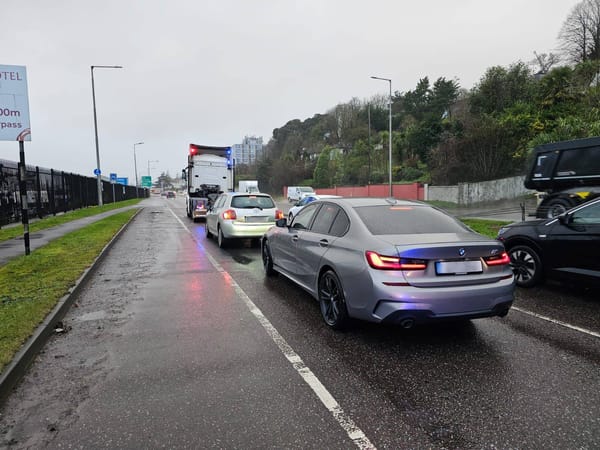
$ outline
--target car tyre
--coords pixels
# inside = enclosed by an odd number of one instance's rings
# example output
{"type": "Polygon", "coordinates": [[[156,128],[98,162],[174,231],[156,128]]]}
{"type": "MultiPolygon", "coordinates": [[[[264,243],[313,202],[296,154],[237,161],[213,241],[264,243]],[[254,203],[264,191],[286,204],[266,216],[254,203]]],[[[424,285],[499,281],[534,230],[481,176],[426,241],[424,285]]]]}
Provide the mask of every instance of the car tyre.
{"type": "Polygon", "coordinates": [[[341,330],[347,327],[349,320],[345,299],[341,282],[336,274],[331,269],[321,275],[318,285],[318,295],[321,312],[324,322],[331,328],[337,330],[341,330]]]}
{"type": "Polygon", "coordinates": [[[222,231],[220,227],[219,226],[217,233],[218,233],[217,238],[219,248],[225,248],[227,245],[228,241],[229,240],[225,238],[222,231]]]}
{"type": "Polygon", "coordinates": [[[546,206],[546,218],[553,218],[565,212],[574,206],[569,200],[562,198],[564,199],[555,199],[550,201],[546,206]]]}
{"type": "Polygon", "coordinates": [[[263,266],[266,276],[270,277],[276,275],[277,272],[273,269],[273,260],[269,244],[267,240],[265,240],[262,245],[262,258],[263,266]]]}
{"type": "Polygon", "coordinates": [[[212,236],[212,234],[209,229],[208,224],[209,223],[205,222],[205,235],[207,239],[210,239],[212,236]]]}
{"type": "Polygon", "coordinates": [[[526,245],[516,245],[508,250],[511,262],[510,264],[514,274],[516,286],[527,288],[532,287],[537,284],[542,280],[543,270],[541,259],[536,250],[526,245]]]}

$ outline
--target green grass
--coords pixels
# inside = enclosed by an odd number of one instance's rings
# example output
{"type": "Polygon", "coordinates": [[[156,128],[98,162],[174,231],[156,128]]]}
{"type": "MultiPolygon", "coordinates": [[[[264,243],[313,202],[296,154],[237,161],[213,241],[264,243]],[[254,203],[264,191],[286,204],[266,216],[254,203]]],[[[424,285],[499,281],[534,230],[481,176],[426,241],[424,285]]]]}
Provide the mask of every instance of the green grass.
{"type": "Polygon", "coordinates": [[[0,268],[0,372],[11,360],[15,354],[62,297],[67,294],[76,281],[93,262],[100,252],[122,226],[130,220],[137,210],[131,209],[113,215],[64,236],[34,251],[29,255],[16,258],[0,268]]]}
{"type": "MultiPolygon", "coordinates": [[[[72,211],[55,216],[47,216],[40,220],[30,221],[29,228],[30,233],[46,229],[75,220],[92,216],[108,211],[120,208],[135,205],[143,199],[133,199],[120,202],[106,204],[101,207],[95,206],[72,211]]],[[[0,229],[0,242],[19,237],[23,235],[23,228],[20,223],[19,225],[7,227],[0,229]]]]}
{"type": "Polygon", "coordinates": [[[512,222],[507,221],[503,221],[482,219],[472,219],[462,218],[460,220],[475,231],[481,234],[494,238],[496,238],[499,229],[503,226],[512,222]]]}

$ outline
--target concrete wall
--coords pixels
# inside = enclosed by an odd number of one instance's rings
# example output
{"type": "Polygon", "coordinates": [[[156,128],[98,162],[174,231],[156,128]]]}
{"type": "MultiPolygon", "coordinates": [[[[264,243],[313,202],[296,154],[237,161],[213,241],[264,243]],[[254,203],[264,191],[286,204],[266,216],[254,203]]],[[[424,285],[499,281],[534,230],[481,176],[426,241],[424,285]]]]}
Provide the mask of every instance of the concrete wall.
{"type": "MultiPolygon", "coordinates": [[[[436,201],[442,201],[464,205],[507,199],[511,199],[536,192],[524,188],[524,176],[506,178],[476,183],[463,183],[452,186],[433,186],[419,183],[393,184],[393,197],[401,199],[406,199],[436,201]]],[[[357,186],[345,186],[330,188],[317,189],[316,193],[338,195],[346,197],[389,197],[389,185],[384,183],[379,185],[357,186]]],[[[286,186],[283,190],[285,196],[286,186]]]]}
{"type": "Polygon", "coordinates": [[[525,176],[513,177],[476,183],[462,183],[455,186],[427,186],[427,192],[426,199],[429,200],[443,201],[455,203],[462,205],[467,205],[475,203],[486,202],[513,198],[529,194],[533,194],[536,192],[526,189],[523,184],[525,176]]]}

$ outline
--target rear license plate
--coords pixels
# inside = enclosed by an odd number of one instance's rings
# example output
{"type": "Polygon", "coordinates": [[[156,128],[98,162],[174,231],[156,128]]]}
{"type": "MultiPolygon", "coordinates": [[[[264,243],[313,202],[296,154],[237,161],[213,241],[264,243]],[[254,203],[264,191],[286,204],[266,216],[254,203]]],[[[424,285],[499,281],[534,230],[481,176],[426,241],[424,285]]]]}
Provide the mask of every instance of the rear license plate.
{"type": "Polygon", "coordinates": [[[482,264],[480,260],[473,260],[471,261],[456,261],[436,262],[436,273],[440,275],[454,275],[459,274],[478,273],[482,272],[482,264]]]}
{"type": "Polygon", "coordinates": [[[266,216],[246,216],[244,220],[248,223],[265,223],[271,221],[272,221],[270,217],[266,216]]]}

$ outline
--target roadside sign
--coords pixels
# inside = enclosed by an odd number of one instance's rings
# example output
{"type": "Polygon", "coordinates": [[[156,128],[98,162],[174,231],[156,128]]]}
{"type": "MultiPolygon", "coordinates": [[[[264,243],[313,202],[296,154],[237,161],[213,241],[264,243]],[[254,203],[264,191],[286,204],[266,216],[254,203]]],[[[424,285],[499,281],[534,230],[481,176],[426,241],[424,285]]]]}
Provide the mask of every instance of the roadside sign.
{"type": "Polygon", "coordinates": [[[26,66],[0,65],[0,140],[13,141],[31,141],[30,119],[29,114],[28,93],[26,71],[26,66]]]}
{"type": "Polygon", "coordinates": [[[117,177],[116,179],[116,183],[124,185],[128,185],[128,177],[117,177]]]}
{"type": "Polygon", "coordinates": [[[115,173],[110,173],[109,176],[110,177],[110,181],[111,183],[115,183],[117,179],[117,174],[115,173]]]}
{"type": "Polygon", "coordinates": [[[97,168],[95,168],[93,173],[97,176],[101,174],[101,170],[97,168]]]}
{"type": "Polygon", "coordinates": [[[150,188],[152,185],[152,181],[151,176],[142,176],[141,179],[141,186],[144,187],[150,188]]]}

